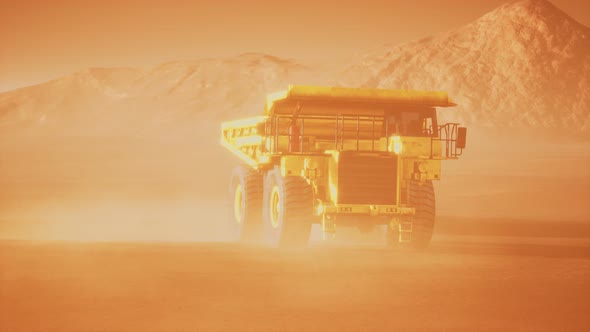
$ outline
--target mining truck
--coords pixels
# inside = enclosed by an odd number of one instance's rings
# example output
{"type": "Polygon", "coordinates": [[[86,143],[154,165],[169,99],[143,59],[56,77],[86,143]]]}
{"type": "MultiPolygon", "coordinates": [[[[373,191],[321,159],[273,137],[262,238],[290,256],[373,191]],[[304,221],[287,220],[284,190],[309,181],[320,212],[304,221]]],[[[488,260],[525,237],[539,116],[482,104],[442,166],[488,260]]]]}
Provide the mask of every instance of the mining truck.
{"type": "Polygon", "coordinates": [[[264,240],[278,246],[303,246],[307,244],[313,224],[320,224],[324,235],[334,236],[337,226],[357,226],[361,231],[385,225],[385,241],[392,246],[407,246],[418,249],[425,249],[431,241],[435,219],[435,194],[432,182],[441,179],[441,160],[458,159],[466,145],[466,128],[456,123],[438,124],[436,109],[456,106],[445,92],[429,91],[409,91],[357,88],[300,86],[290,86],[287,90],[269,95],[265,103],[263,115],[240,120],[225,122],[221,124],[221,144],[241,160],[231,175],[229,186],[229,219],[233,236],[242,241],[264,240]]]}

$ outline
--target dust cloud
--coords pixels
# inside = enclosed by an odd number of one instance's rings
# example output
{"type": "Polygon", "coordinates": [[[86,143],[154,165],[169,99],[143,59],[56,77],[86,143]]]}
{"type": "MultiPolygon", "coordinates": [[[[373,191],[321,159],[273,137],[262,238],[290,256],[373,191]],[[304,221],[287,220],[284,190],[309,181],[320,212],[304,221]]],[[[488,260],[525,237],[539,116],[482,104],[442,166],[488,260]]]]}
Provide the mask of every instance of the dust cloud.
{"type": "MultiPolygon", "coordinates": [[[[6,239],[36,239],[86,241],[227,241],[226,193],[230,171],[239,161],[218,144],[218,122],[200,124],[203,129],[192,132],[188,130],[155,131],[152,136],[84,135],[80,133],[5,135],[0,144],[0,237],[6,239]]],[[[467,148],[459,161],[444,161],[442,179],[436,186],[438,215],[447,219],[473,219],[484,228],[495,220],[531,220],[544,223],[589,222],[590,210],[586,200],[590,195],[590,142],[538,139],[528,133],[501,133],[470,127],[467,148]]],[[[445,225],[437,229],[444,231],[445,225]]]]}
{"type": "Polygon", "coordinates": [[[231,168],[228,155],[223,153],[217,143],[216,125],[206,135],[202,132],[181,138],[161,132],[148,139],[128,136],[84,135],[77,133],[38,135],[13,135],[1,141],[0,178],[0,237],[11,239],[57,239],[91,241],[214,241],[224,240],[226,215],[225,200],[228,174],[231,168]]]}

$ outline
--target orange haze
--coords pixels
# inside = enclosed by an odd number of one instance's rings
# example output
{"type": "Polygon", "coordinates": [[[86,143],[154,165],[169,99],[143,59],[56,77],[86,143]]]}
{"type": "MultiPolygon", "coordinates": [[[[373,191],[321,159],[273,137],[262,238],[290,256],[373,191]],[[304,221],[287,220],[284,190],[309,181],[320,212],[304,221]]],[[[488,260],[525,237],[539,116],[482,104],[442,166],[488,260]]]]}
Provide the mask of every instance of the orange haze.
{"type": "MultiPolygon", "coordinates": [[[[247,52],[261,52],[283,57],[325,62],[344,61],[358,52],[385,43],[398,44],[459,27],[474,20],[506,1],[500,0],[475,1],[467,0],[438,1],[434,0],[403,1],[399,0],[333,1],[319,1],[304,0],[293,2],[257,0],[249,1],[171,1],[155,0],[148,3],[141,1],[47,1],[33,0],[13,1],[1,0],[0,5],[0,92],[40,82],[91,66],[145,66],[171,60],[226,56],[247,52]]],[[[587,0],[556,0],[552,2],[584,25],[590,25],[590,12],[587,0]]]]}

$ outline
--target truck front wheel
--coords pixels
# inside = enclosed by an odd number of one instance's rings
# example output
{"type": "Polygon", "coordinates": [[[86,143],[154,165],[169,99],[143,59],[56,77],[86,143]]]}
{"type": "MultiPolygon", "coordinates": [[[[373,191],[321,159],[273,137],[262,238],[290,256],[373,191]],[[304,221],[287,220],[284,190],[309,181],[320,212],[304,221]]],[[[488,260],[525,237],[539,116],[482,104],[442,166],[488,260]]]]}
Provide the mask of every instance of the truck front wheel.
{"type": "Polygon", "coordinates": [[[282,177],[279,170],[276,168],[267,173],[264,182],[264,193],[263,206],[265,237],[272,245],[278,245],[284,247],[301,247],[307,244],[311,231],[311,224],[313,217],[313,193],[312,188],[303,178],[296,176],[290,176],[282,177]]]}
{"type": "Polygon", "coordinates": [[[417,210],[415,214],[412,218],[412,230],[410,242],[404,243],[399,243],[399,229],[392,229],[388,225],[386,235],[386,239],[389,245],[394,247],[399,245],[408,246],[420,250],[426,249],[430,244],[433,233],[435,221],[435,195],[432,181],[428,181],[421,183],[414,181],[410,181],[409,196],[409,204],[417,210]]]}

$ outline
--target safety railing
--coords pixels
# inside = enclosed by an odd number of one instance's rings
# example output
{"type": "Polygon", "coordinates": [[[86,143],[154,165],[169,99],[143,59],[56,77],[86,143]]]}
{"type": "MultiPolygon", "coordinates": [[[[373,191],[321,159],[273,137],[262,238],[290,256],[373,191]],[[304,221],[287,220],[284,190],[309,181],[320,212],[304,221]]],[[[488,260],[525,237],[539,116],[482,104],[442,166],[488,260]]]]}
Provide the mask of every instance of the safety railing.
{"type": "MultiPolygon", "coordinates": [[[[383,117],[371,116],[367,117],[355,116],[348,116],[340,115],[336,117],[335,134],[334,140],[336,149],[340,150],[344,149],[344,141],[347,139],[355,140],[356,146],[356,151],[360,150],[361,134],[365,140],[371,140],[371,151],[375,151],[375,144],[378,144],[381,137],[385,137],[388,141],[388,127],[387,122],[383,117]],[[347,129],[346,122],[347,120],[349,124],[352,122],[351,128],[347,129]],[[369,130],[363,128],[371,128],[369,130]],[[352,135],[347,135],[348,132],[352,135]]],[[[386,146],[388,146],[388,142],[386,142],[386,146]]]]}
{"type": "MultiPolygon", "coordinates": [[[[459,123],[446,123],[448,124],[438,125],[438,137],[433,138],[431,142],[437,141],[441,141],[442,153],[442,157],[445,158],[453,159],[457,158],[462,155],[463,149],[457,147],[457,140],[459,132],[459,123]]],[[[431,150],[432,152],[432,145],[431,150]]]]}
{"type": "Polygon", "coordinates": [[[313,115],[315,116],[299,116],[295,118],[289,115],[276,115],[268,119],[265,127],[266,134],[271,140],[272,144],[266,147],[270,153],[275,153],[279,152],[279,140],[280,136],[285,136],[289,137],[289,152],[293,153],[302,152],[309,152],[304,150],[305,144],[313,140],[322,142],[332,146],[333,150],[344,150],[346,140],[347,147],[350,148],[350,143],[355,146],[357,151],[361,149],[361,141],[370,141],[370,151],[375,151],[379,149],[379,140],[384,137],[389,138],[387,120],[381,116],[351,116],[347,115],[327,116],[313,115]]]}

